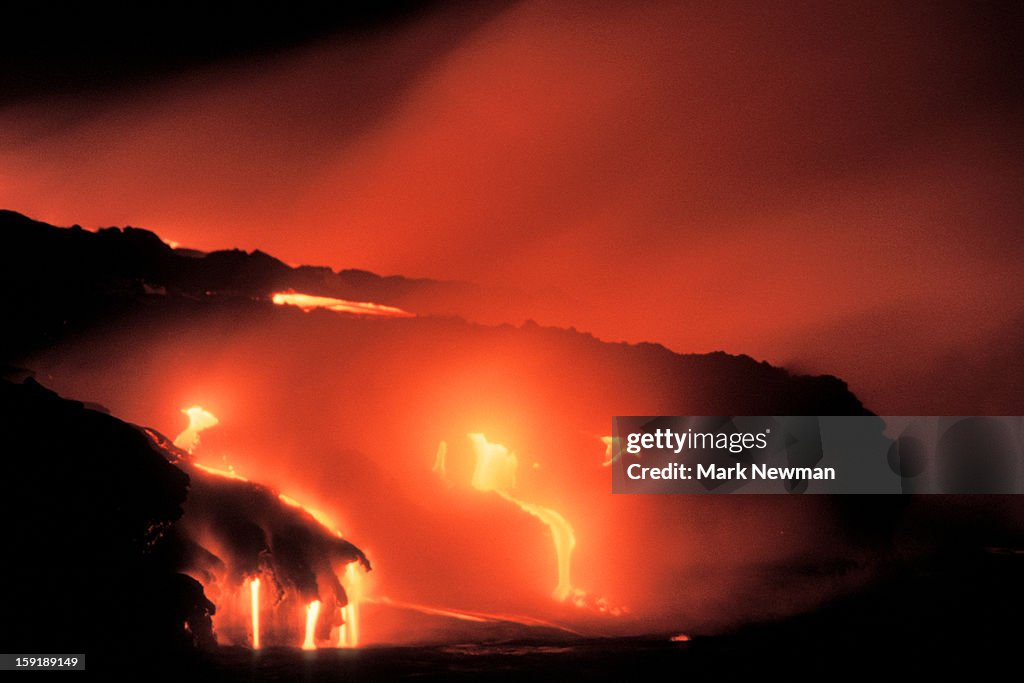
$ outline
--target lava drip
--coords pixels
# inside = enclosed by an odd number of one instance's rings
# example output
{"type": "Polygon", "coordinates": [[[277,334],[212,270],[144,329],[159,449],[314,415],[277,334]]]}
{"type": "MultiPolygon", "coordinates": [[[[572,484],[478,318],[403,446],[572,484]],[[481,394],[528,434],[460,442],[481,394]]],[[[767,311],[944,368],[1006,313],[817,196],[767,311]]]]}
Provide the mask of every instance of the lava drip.
{"type": "Polygon", "coordinates": [[[316,628],[321,606],[320,600],[313,600],[306,608],[306,612],[305,633],[303,642],[301,646],[303,650],[313,650],[317,648],[316,641],[316,628]]]}
{"type": "MultiPolygon", "coordinates": [[[[269,645],[315,648],[318,643],[333,642],[332,627],[346,625],[344,641],[351,647],[358,642],[358,614],[350,603],[343,577],[359,595],[357,564],[367,571],[371,567],[362,551],[344,538],[325,513],[302,505],[299,501],[229,470],[206,466],[198,461],[195,453],[184,453],[154,439],[167,453],[167,458],[188,474],[191,480],[185,513],[174,529],[181,558],[180,570],[200,582],[208,598],[217,606],[212,621],[218,642],[259,648],[269,645]]],[[[174,442],[196,449],[200,431],[218,423],[216,417],[196,405],[184,412],[190,417],[189,426],[174,442]]]]}
{"type": "Polygon", "coordinates": [[[260,649],[260,625],[259,621],[260,603],[260,579],[257,577],[250,580],[251,606],[252,645],[254,650],[260,649]]]}

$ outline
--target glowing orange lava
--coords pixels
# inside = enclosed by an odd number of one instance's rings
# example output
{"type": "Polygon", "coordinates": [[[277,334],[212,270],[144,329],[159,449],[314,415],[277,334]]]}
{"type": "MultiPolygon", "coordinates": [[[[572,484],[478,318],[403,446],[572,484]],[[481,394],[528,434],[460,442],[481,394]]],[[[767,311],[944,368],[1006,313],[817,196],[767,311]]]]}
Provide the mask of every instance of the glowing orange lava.
{"type": "MultiPolygon", "coordinates": [[[[219,420],[215,415],[198,405],[195,405],[180,411],[189,417],[189,424],[173,441],[174,445],[192,454],[199,445],[201,432],[219,424],[219,420]]],[[[249,480],[237,474],[231,466],[226,469],[217,468],[192,461],[192,465],[210,474],[243,481],[249,480]]]]}
{"type": "Polygon", "coordinates": [[[613,453],[613,436],[603,436],[599,438],[605,446],[605,459],[602,463],[602,467],[610,467],[617,458],[613,453]]]}
{"type": "Polygon", "coordinates": [[[306,608],[306,615],[305,636],[301,647],[305,650],[312,650],[316,649],[315,636],[315,631],[321,604],[319,600],[313,600],[306,608]]]}
{"type": "Polygon", "coordinates": [[[214,475],[237,480],[240,481],[250,481],[245,477],[238,474],[232,469],[223,469],[211,467],[197,462],[193,462],[192,465],[201,470],[214,475]]]}
{"type": "MultiPolygon", "coordinates": [[[[189,417],[189,425],[174,440],[174,445],[192,454],[198,446],[200,440],[199,433],[219,424],[219,419],[213,414],[200,406],[196,405],[180,411],[189,417]]],[[[243,481],[250,481],[246,478],[236,473],[230,464],[227,469],[219,468],[203,464],[192,460],[191,464],[202,471],[222,477],[243,481]]]]}
{"type": "Polygon", "coordinates": [[[199,445],[199,433],[204,430],[216,425],[220,422],[217,417],[196,404],[181,411],[189,417],[189,426],[174,439],[174,445],[190,453],[199,445]]]}
{"type": "Polygon", "coordinates": [[[322,526],[326,528],[341,539],[342,533],[337,529],[332,519],[325,513],[317,509],[306,506],[295,499],[284,494],[279,494],[278,497],[282,502],[290,506],[303,510],[316,520],[322,526]]]}
{"type": "Polygon", "coordinates": [[[357,647],[359,643],[359,603],[364,599],[364,574],[361,568],[354,563],[349,563],[346,567],[343,575],[339,579],[343,586],[348,597],[348,604],[340,609],[344,623],[339,628],[337,646],[343,648],[350,648],[357,647]]]}
{"type": "MultiPolygon", "coordinates": [[[[340,608],[343,624],[338,628],[337,647],[356,647],[359,642],[359,603],[364,597],[364,572],[354,563],[347,563],[344,571],[338,578],[348,596],[348,604],[340,608]]],[[[189,417],[189,425],[174,441],[175,445],[185,450],[191,455],[198,445],[200,432],[219,423],[218,418],[200,406],[193,406],[181,411],[189,417]]],[[[250,642],[253,650],[261,648],[261,613],[260,604],[261,578],[253,577],[247,580],[249,587],[248,603],[249,607],[250,642]]],[[[342,534],[330,516],[318,509],[304,505],[295,498],[282,493],[274,492],[282,503],[305,512],[320,526],[338,538],[342,538],[342,534]]],[[[316,628],[321,610],[321,601],[315,599],[305,607],[305,629],[301,648],[308,650],[316,649],[316,628]]],[[[196,462],[193,455],[188,460],[188,466],[216,476],[246,482],[250,480],[236,472],[230,464],[226,470],[196,462]]],[[[237,615],[233,623],[239,623],[244,616],[244,602],[238,603],[235,597],[229,597],[221,600],[217,606],[219,615],[237,615]]],[[[270,633],[274,628],[274,622],[282,617],[275,608],[270,614],[270,633]]],[[[231,595],[240,599],[243,594],[232,591],[231,595]]],[[[234,591],[243,586],[235,584],[234,591]]],[[[159,435],[152,435],[156,441],[159,435]]]]}
{"type": "Polygon", "coordinates": [[[415,317],[415,314],[399,308],[370,302],[357,302],[329,297],[310,295],[292,292],[273,293],[272,300],[275,305],[290,305],[298,307],[307,312],[319,308],[341,313],[382,317],[402,318],[415,317]]]}
{"type": "Polygon", "coordinates": [[[515,487],[518,457],[503,445],[489,442],[483,433],[469,433],[468,437],[472,443],[476,457],[476,463],[471,483],[474,488],[482,492],[492,491],[518,506],[524,511],[540,520],[549,527],[555,545],[558,567],[558,580],[552,595],[559,601],[565,601],[572,593],[571,574],[571,558],[576,542],[574,530],[568,521],[557,511],[516,498],[509,492],[515,487]]]}
{"type": "Polygon", "coordinates": [[[257,577],[250,580],[251,608],[252,640],[252,647],[256,650],[260,649],[260,623],[259,619],[260,603],[260,579],[257,577]]]}

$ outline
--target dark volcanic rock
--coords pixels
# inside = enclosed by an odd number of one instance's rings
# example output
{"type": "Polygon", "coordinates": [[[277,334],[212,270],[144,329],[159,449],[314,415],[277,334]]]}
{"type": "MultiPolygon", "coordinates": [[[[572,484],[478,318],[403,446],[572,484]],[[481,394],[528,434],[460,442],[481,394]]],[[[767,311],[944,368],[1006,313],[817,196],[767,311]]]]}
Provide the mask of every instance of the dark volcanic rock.
{"type": "MultiPolygon", "coordinates": [[[[0,432],[3,436],[2,480],[6,483],[2,533],[6,543],[4,615],[0,640],[10,652],[95,653],[100,658],[108,656],[157,662],[177,658],[212,639],[209,615],[213,607],[196,581],[177,572],[157,550],[169,527],[181,516],[190,478],[164,458],[142,431],[105,414],[87,409],[80,403],[63,399],[30,378],[19,384],[0,382],[0,432]]],[[[89,669],[124,665],[89,658],[89,669]]]]}
{"type": "Polygon", "coordinates": [[[470,284],[398,277],[383,277],[363,270],[343,270],[336,273],[325,267],[292,267],[258,250],[250,253],[234,249],[207,253],[173,249],[152,232],[135,227],[104,228],[92,233],[77,226],[62,228],[39,222],[9,210],[0,210],[0,287],[5,299],[3,307],[11,334],[0,340],[0,358],[12,358],[23,352],[46,347],[64,335],[137,309],[156,293],[200,299],[229,296],[266,300],[275,292],[292,289],[306,293],[399,306],[423,312],[451,312],[465,306],[479,306],[480,292],[470,284]]]}

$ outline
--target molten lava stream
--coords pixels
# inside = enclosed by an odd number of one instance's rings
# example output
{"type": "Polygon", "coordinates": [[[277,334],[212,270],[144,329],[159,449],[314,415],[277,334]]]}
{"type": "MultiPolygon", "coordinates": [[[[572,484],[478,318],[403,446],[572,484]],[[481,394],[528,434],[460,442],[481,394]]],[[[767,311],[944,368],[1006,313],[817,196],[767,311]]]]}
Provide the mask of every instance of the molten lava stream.
{"type": "Polygon", "coordinates": [[[483,433],[471,433],[467,435],[471,442],[476,456],[476,461],[471,482],[472,487],[483,492],[492,491],[542,522],[549,528],[555,547],[557,559],[557,583],[552,595],[559,601],[564,601],[574,592],[571,580],[571,557],[576,544],[575,533],[570,523],[555,510],[519,499],[510,492],[515,487],[518,464],[518,457],[502,444],[489,442],[483,433]]]}
{"type": "Polygon", "coordinates": [[[357,315],[397,318],[415,317],[415,314],[396,307],[370,302],[359,302],[323,296],[311,295],[293,292],[280,292],[272,294],[272,302],[278,306],[288,305],[295,306],[306,312],[319,308],[336,312],[357,315]]]}
{"type": "Polygon", "coordinates": [[[180,412],[188,416],[189,424],[174,440],[174,445],[189,453],[193,452],[199,444],[199,433],[204,430],[217,425],[219,421],[217,417],[200,406],[195,405],[184,409],[180,412]]]}
{"type": "Polygon", "coordinates": [[[306,617],[305,636],[302,645],[302,649],[307,650],[313,650],[317,648],[315,641],[315,632],[321,604],[319,600],[313,600],[306,608],[307,615],[306,617]]]}
{"type": "Polygon", "coordinates": [[[260,580],[258,577],[250,580],[251,606],[252,644],[254,650],[260,649],[260,586],[260,580]]]}
{"type": "Polygon", "coordinates": [[[348,597],[348,604],[341,608],[341,615],[344,622],[339,628],[337,643],[339,648],[350,648],[357,647],[359,643],[359,604],[363,597],[364,592],[363,587],[364,575],[361,569],[357,567],[355,563],[348,563],[343,575],[339,577],[348,597]]]}
{"type": "MultiPolygon", "coordinates": [[[[483,433],[470,433],[466,435],[471,441],[475,455],[475,464],[470,485],[480,492],[492,492],[539,520],[548,527],[555,547],[557,562],[557,583],[551,595],[559,602],[569,602],[578,608],[591,609],[610,616],[620,616],[628,609],[611,605],[605,598],[590,598],[586,592],[571,583],[571,558],[576,545],[576,537],[573,527],[563,515],[554,509],[530,502],[513,495],[519,463],[516,454],[500,443],[489,442],[483,433]]],[[[607,456],[611,457],[612,444],[610,438],[605,443],[607,456]]],[[[439,454],[447,453],[446,445],[443,441],[439,449],[439,454]]]]}

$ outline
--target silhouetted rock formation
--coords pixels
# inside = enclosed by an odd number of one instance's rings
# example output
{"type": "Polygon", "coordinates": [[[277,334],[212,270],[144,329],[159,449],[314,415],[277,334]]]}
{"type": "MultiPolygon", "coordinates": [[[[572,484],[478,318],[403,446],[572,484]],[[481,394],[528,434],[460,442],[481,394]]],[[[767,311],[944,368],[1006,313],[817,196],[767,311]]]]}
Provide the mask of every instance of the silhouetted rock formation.
{"type": "MultiPolygon", "coordinates": [[[[524,534],[536,533],[534,521],[505,506],[464,509],[462,499],[430,493],[429,459],[439,441],[447,440],[455,456],[467,431],[493,431],[525,458],[545,464],[532,479],[540,495],[562,499],[574,520],[640,513],[655,519],[632,549],[614,549],[625,557],[659,548],[660,557],[648,571],[657,586],[669,581],[694,561],[689,550],[672,546],[686,531],[698,502],[664,495],[639,501],[610,496],[600,437],[609,433],[612,415],[861,415],[869,412],[838,378],[798,376],[746,356],[677,353],[657,344],[608,343],[580,331],[536,325],[479,325],[456,317],[370,318],[272,305],[268,294],[282,288],[402,305],[403,301],[371,295],[372,288],[432,288],[434,284],[391,279],[288,266],[264,254],[232,251],[201,255],[176,252],[149,232],[132,228],[98,231],[54,228],[11,213],[0,214],[0,239],[16,248],[3,252],[1,311],[12,333],[3,339],[5,357],[35,370],[60,392],[103,404],[114,414],[169,425],[197,383],[225,390],[235,414],[222,432],[253,478],[293,487],[338,505],[361,538],[371,539],[393,581],[415,583],[424,564],[451,566],[451,578],[419,589],[445,602],[456,592],[466,604],[495,599],[493,581],[479,579],[474,559],[490,551],[483,540],[495,525],[524,524],[524,534]],[[453,562],[448,551],[451,518],[464,524],[466,562],[453,562]],[[426,506],[409,491],[419,491],[432,502],[426,506]],[[428,453],[421,472],[417,454],[428,453]]],[[[175,571],[219,573],[218,584],[235,591],[247,575],[269,569],[306,599],[320,558],[362,560],[358,550],[337,538],[324,538],[291,510],[272,510],[273,492],[254,484],[212,479],[180,461],[193,483],[181,522],[184,493],[159,523],[173,529],[144,561],[162,571],[153,581],[183,598],[159,603],[169,629],[204,607],[187,584],[175,587],[175,571]],[[192,513],[219,536],[206,546],[187,530],[192,513]]],[[[895,525],[901,502],[772,498],[776,500],[699,502],[722,526],[713,543],[742,542],[754,517],[733,529],[729,509],[761,510],[760,518],[814,519],[814,526],[830,528],[838,546],[848,537],[861,547],[881,547],[895,525]]],[[[593,533],[578,551],[580,565],[604,561],[617,539],[593,533]]],[[[688,596],[675,594],[649,607],[666,620],[690,605],[688,596]]],[[[113,418],[58,399],[30,383],[10,392],[39,392],[107,424],[122,424],[113,418]]],[[[10,453],[38,453],[34,438],[48,421],[39,417],[34,431],[10,453]]],[[[75,446],[83,435],[66,428],[66,458],[101,445],[75,446]]],[[[319,595],[328,610],[341,606],[346,598],[338,586],[319,595]]],[[[52,550],[55,581],[76,554],[52,550]]],[[[513,609],[534,602],[534,595],[509,591],[513,609]]],[[[506,586],[520,579],[511,568],[497,567],[506,586]]],[[[145,586],[131,592],[134,601],[153,592],[145,586]]],[[[143,443],[150,454],[178,457],[143,443]]],[[[802,542],[794,540],[785,552],[797,553],[802,542]]],[[[620,558],[608,572],[626,571],[620,558]]]]}
{"type": "Polygon", "coordinates": [[[22,384],[0,381],[0,432],[3,436],[2,480],[7,484],[4,497],[3,536],[6,545],[4,614],[0,639],[11,652],[87,653],[89,669],[124,668],[126,660],[158,665],[176,660],[195,647],[212,641],[210,614],[213,608],[196,581],[177,572],[157,551],[168,529],[181,517],[189,482],[188,476],[168,462],[140,430],[74,401],[64,400],[29,378],[22,384]]]}
{"type": "Polygon", "coordinates": [[[146,669],[187,664],[199,649],[216,645],[211,618],[215,608],[198,581],[178,571],[186,571],[223,591],[259,572],[303,602],[321,598],[326,614],[347,604],[346,594],[333,572],[333,563],[357,561],[369,569],[369,562],[359,549],[320,525],[305,511],[279,501],[276,492],[259,484],[228,479],[193,468],[186,455],[134,426],[53,393],[29,377],[20,382],[0,380],[0,430],[5,442],[0,474],[9,485],[4,499],[3,534],[11,553],[5,567],[6,594],[0,642],[14,652],[87,653],[89,670],[125,669],[127,660],[146,669]],[[201,537],[215,540],[222,558],[202,546],[201,537]]]}
{"type": "MultiPolygon", "coordinates": [[[[10,211],[0,211],[0,239],[5,245],[0,262],[0,285],[4,294],[0,307],[9,331],[0,342],[0,358],[21,363],[28,354],[57,347],[80,332],[124,325],[149,328],[164,320],[191,326],[192,321],[226,317],[268,325],[267,308],[276,310],[272,323],[287,329],[338,335],[340,349],[359,323],[337,316],[308,322],[294,316],[296,310],[277,310],[268,303],[272,292],[288,289],[315,294],[394,305],[425,315],[476,306],[474,287],[466,284],[379,276],[365,271],[302,266],[295,269],[262,252],[218,251],[203,255],[173,249],[152,232],[137,228],[106,228],[94,233],[77,227],[57,228],[10,211]]],[[[595,371],[612,376],[635,375],[636,382],[678,388],[680,399],[699,397],[700,411],[727,414],[868,414],[842,381],[830,376],[803,377],[749,358],[721,353],[679,355],[657,344],[609,344],[575,330],[547,329],[529,321],[517,329],[506,325],[493,328],[468,325],[459,320],[430,320],[399,327],[374,327],[375,340],[361,340],[374,346],[388,338],[415,346],[446,337],[462,339],[471,344],[495,344],[493,354],[521,353],[539,357],[555,356],[549,363],[571,363],[581,355],[596,362],[595,371]]],[[[673,412],[685,415],[686,402],[676,402],[673,412]]]]}
{"type": "Polygon", "coordinates": [[[248,254],[237,249],[205,253],[182,249],[176,251],[150,231],[134,227],[104,228],[92,233],[78,226],[63,229],[33,220],[12,211],[0,210],[0,286],[5,295],[4,310],[12,334],[0,342],[0,358],[45,346],[66,333],[78,330],[94,321],[113,318],[140,306],[146,298],[162,295],[203,299],[213,296],[268,299],[273,292],[292,289],[306,293],[393,305],[424,313],[451,313],[460,308],[480,306],[481,291],[468,284],[391,276],[386,278],[363,270],[332,271],[327,267],[303,266],[294,268],[258,250],[248,254]]]}

